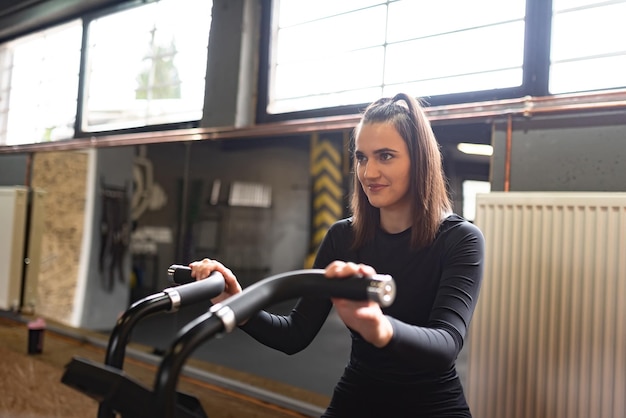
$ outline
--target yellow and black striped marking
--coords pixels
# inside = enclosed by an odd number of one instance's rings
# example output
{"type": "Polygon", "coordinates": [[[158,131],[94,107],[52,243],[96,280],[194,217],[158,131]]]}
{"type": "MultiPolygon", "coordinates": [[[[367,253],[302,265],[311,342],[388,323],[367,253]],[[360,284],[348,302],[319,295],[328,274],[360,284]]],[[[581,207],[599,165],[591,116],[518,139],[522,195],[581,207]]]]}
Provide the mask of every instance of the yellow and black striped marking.
{"type": "Polygon", "coordinates": [[[305,268],[310,268],[313,264],[316,252],[329,227],[344,215],[344,194],[342,166],[343,146],[345,135],[332,137],[330,135],[322,137],[316,133],[311,136],[311,156],[310,171],[312,183],[311,237],[309,251],[305,264],[305,268]]]}

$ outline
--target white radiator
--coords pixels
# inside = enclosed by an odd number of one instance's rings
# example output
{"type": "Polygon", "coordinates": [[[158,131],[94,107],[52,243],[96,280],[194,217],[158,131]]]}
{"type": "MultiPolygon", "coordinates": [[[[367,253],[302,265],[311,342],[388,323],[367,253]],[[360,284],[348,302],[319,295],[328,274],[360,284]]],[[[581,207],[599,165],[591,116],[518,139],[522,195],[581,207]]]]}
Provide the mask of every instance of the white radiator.
{"type": "Polygon", "coordinates": [[[27,221],[29,225],[28,228],[27,243],[24,256],[25,259],[24,264],[22,297],[20,311],[25,314],[35,314],[38,302],[38,282],[41,264],[42,241],[45,227],[44,223],[45,203],[46,192],[42,189],[36,188],[30,189],[30,201],[27,221]]]}
{"type": "Polygon", "coordinates": [[[24,261],[25,229],[27,216],[28,194],[28,188],[19,186],[2,187],[0,189],[0,310],[19,310],[21,299],[23,266],[24,261]]]}
{"type": "Polygon", "coordinates": [[[480,418],[626,418],[626,193],[581,193],[559,192],[551,193],[497,192],[477,196],[476,223],[485,234],[486,244],[485,276],[475,315],[471,325],[468,344],[467,397],[474,416],[480,418]]]}

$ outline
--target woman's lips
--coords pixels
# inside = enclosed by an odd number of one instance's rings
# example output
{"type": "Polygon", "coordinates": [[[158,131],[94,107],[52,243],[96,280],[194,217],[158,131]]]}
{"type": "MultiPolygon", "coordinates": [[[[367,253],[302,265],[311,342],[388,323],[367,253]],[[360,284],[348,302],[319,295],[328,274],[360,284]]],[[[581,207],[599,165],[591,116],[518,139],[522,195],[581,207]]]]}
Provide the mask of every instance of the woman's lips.
{"type": "Polygon", "coordinates": [[[385,186],[381,184],[371,184],[367,186],[368,190],[372,192],[377,192],[383,189],[385,186]]]}

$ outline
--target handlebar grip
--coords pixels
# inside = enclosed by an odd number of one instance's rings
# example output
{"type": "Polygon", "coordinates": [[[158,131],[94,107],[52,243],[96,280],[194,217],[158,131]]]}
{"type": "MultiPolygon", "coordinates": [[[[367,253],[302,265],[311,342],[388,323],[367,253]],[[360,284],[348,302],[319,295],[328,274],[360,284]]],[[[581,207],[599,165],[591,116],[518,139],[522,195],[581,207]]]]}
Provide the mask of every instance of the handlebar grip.
{"type": "Polygon", "coordinates": [[[392,305],[395,300],[396,294],[396,286],[392,276],[384,274],[377,274],[372,277],[367,289],[368,299],[377,302],[382,307],[388,307],[392,305]]]}
{"type": "Polygon", "coordinates": [[[220,272],[214,271],[207,278],[200,280],[167,288],[163,290],[170,298],[172,302],[171,310],[179,309],[179,306],[192,304],[215,297],[222,293],[225,287],[224,277],[220,272]]]}
{"type": "Polygon", "coordinates": [[[184,265],[172,264],[168,269],[168,274],[170,277],[172,282],[179,284],[184,284],[196,281],[191,275],[191,268],[184,265]]]}
{"type": "Polygon", "coordinates": [[[370,300],[376,302],[382,307],[388,307],[394,302],[396,294],[396,288],[394,280],[390,275],[384,274],[376,274],[372,276],[362,277],[355,276],[343,279],[330,280],[328,284],[330,287],[327,292],[334,297],[341,297],[356,300],[370,300]]]}
{"type": "Polygon", "coordinates": [[[160,364],[155,381],[154,397],[157,410],[166,411],[168,417],[175,415],[176,400],[174,396],[178,377],[187,358],[199,344],[221,332],[230,332],[235,329],[238,323],[249,318],[261,309],[274,303],[302,296],[347,298],[355,300],[370,300],[378,302],[382,307],[390,306],[394,301],[396,294],[395,282],[391,276],[382,274],[364,277],[358,276],[330,279],[326,278],[322,269],[309,269],[289,272],[266,278],[247,287],[241,292],[213,305],[207,312],[198,317],[181,330],[160,364]]]}

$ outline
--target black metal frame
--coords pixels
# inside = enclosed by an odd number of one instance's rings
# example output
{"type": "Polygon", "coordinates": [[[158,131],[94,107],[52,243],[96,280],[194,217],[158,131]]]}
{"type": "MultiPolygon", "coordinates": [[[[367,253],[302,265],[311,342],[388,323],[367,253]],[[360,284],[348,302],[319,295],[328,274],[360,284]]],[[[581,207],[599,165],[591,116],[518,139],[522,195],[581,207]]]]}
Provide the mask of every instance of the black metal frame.
{"type": "MultiPolygon", "coordinates": [[[[109,337],[104,364],[100,366],[95,363],[85,359],[74,359],[71,364],[75,371],[74,377],[66,374],[63,378],[68,380],[64,383],[81,387],[84,391],[99,399],[98,418],[113,418],[116,414],[107,399],[118,395],[114,393],[109,396],[99,395],[113,387],[120,385],[124,387],[123,393],[137,391],[145,393],[141,386],[130,380],[121,379],[118,374],[122,372],[126,351],[126,347],[130,340],[132,332],[139,321],[151,315],[163,312],[176,312],[182,304],[188,305],[215,297],[223,291],[225,284],[223,276],[219,273],[215,272],[205,279],[197,282],[191,277],[189,267],[178,265],[173,265],[167,270],[170,277],[178,286],[167,288],[163,291],[146,297],[132,304],[118,319],[109,337]],[[84,372],[89,373],[95,372],[100,386],[96,390],[89,386],[82,386],[81,377],[76,380],[76,376],[82,376],[84,372]]],[[[181,399],[185,399],[184,405],[189,409],[196,410],[199,403],[190,397],[184,398],[181,393],[181,399]]]]}

